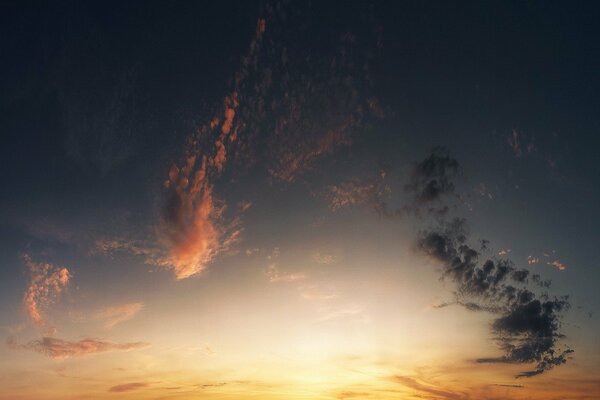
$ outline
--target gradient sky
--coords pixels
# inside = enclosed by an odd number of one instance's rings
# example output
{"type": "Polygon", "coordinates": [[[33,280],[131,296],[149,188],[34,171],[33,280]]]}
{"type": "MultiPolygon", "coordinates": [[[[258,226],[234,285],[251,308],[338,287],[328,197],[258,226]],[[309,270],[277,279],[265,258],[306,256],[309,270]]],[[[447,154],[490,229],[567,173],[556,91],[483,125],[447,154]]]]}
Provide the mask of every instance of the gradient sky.
{"type": "Polygon", "coordinates": [[[0,197],[0,399],[451,399],[600,399],[600,269],[600,169],[598,165],[600,122],[600,36],[598,3],[538,2],[226,2],[102,2],[8,3],[0,14],[0,121],[3,188],[0,197]]]}

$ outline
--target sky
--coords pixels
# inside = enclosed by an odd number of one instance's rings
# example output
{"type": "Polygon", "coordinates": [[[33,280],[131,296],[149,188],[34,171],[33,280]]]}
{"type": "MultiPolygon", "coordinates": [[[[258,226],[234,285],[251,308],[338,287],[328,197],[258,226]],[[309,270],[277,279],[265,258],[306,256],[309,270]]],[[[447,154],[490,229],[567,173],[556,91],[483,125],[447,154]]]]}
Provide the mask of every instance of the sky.
{"type": "Polygon", "coordinates": [[[361,1],[81,2],[7,2],[0,14],[0,147],[3,188],[0,199],[0,400],[102,399],[426,399],[430,400],[507,399],[600,399],[600,269],[600,170],[598,166],[600,86],[597,72],[600,61],[600,7],[592,2],[379,2],[361,1]]]}

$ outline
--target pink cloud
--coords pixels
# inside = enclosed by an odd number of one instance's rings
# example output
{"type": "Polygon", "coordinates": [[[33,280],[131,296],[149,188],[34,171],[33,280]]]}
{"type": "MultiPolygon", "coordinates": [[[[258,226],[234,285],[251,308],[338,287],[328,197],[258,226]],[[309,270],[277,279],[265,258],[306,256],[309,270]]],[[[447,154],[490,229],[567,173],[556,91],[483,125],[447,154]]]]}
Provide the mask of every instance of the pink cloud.
{"type": "Polygon", "coordinates": [[[43,312],[52,304],[58,300],[63,292],[70,282],[72,275],[66,267],[60,267],[47,263],[42,263],[34,262],[28,254],[23,255],[23,261],[29,272],[29,280],[23,301],[26,310],[32,322],[39,328],[48,333],[53,334],[56,330],[46,319],[43,312]]]}

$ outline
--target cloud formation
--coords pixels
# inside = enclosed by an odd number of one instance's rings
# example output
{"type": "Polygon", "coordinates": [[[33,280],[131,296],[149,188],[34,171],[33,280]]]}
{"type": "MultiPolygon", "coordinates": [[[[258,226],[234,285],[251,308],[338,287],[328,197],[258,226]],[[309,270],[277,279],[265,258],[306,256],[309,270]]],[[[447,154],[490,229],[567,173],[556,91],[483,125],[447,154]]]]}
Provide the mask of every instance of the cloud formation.
{"type": "Polygon", "coordinates": [[[464,220],[455,219],[434,230],[422,232],[417,242],[417,249],[441,264],[443,277],[453,282],[456,288],[455,295],[458,303],[473,311],[486,311],[495,315],[491,328],[504,355],[497,357],[481,358],[476,361],[483,363],[535,363],[534,369],[520,373],[517,377],[527,377],[536,375],[566,362],[568,355],[573,351],[559,342],[565,337],[560,331],[561,313],[569,308],[568,298],[550,298],[547,294],[537,295],[526,287],[530,271],[515,268],[511,261],[506,259],[496,260],[488,259],[480,263],[480,253],[468,245],[468,229],[464,220]]]}
{"type": "Polygon", "coordinates": [[[256,59],[266,27],[265,19],[259,19],[249,50],[236,76],[233,90],[224,97],[221,112],[211,118],[209,122],[198,128],[197,133],[188,138],[185,155],[180,165],[172,165],[165,183],[166,199],[158,231],[160,240],[167,250],[165,266],[172,269],[178,279],[183,279],[201,273],[209,265],[216,255],[226,250],[240,238],[241,230],[238,226],[239,220],[235,219],[228,224],[224,222],[225,202],[216,198],[214,191],[214,182],[223,171],[230,157],[229,147],[235,145],[242,125],[237,117],[240,100],[239,92],[248,77],[251,67],[256,64],[256,59]]]}
{"type": "Polygon", "coordinates": [[[29,279],[23,301],[24,305],[29,317],[36,327],[48,334],[55,334],[55,329],[47,320],[44,315],[44,311],[52,304],[57,301],[70,282],[72,275],[66,267],[61,267],[46,263],[34,262],[29,255],[25,254],[22,258],[25,265],[28,269],[29,275],[29,279]]]}
{"type": "Polygon", "coordinates": [[[119,343],[90,338],[83,339],[78,341],[70,341],[52,337],[42,337],[41,339],[30,341],[24,344],[18,344],[14,338],[10,337],[7,341],[7,344],[10,348],[17,349],[31,350],[47,356],[53,359],[60,360],[72,357],[78,357],[86,355],[112,351],[126,351],[144,348],[150,345],[144,342],[133,342],[119,343]]]}

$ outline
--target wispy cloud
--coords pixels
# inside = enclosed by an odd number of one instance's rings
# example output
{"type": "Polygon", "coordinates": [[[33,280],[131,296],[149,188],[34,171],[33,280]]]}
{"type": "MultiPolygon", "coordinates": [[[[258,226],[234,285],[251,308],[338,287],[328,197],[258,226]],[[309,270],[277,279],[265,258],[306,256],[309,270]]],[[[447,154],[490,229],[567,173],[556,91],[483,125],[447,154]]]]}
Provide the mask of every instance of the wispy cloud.
{"type": "Polygon", "coordinates": [[[10,348],[17,349],[31,350],[42,354],[54,359],[59,360],[68,358],[112,351],[126,351],[144,348],[150,345],[144,342],[135,342],[119,343],[101,340],[101,339],[88,338],[77,341],[70,341],[52,337],[45,337],[22,344],[17,343],[15,339],[11,337],[7,340],[7,344],[10,348]]]}
{"type": "Polygon", "coordinates": [[[95,315],[95,319],[104,321],[104,326],[109,329],[120,323],[131,319],[140,312],[143,308],[145,304],[137,302],[139,303],[130,303],[106,308],[100,311],[95,315]]]}
{"type": "Polygon", "coordinates": [[[66,267],[61,267],[46,263],[34,262],[29,255],[25,254],[22,259],[29,272],[29,280],[23,300],[25,308],[32,322],[46,333],[55,334],[55,329],[47,320],[44,315],[45,309],[59,299],[61,295],[70,282],[72,275],[66,267]]]}
{"type": "Polygon", "coordinates": [[[394,376],[392,380],[416,391],[420,397],[424,395],[428,398],[433,395],[435,399],[458,400],[469,399],[468,395],[460,392],[452,391],[429,384],[423,383],[415,378],[407,376],[394,376]]]}
{"type": "Polygon", "coordinates": [[[279,263],[279,257],[280,255],[279,248],[275,248],[270,255],[266,256],[269,263],[265,272],[265,273],[270,283],[284,282],[288,282],[301,281],[306,279],[307,277],[306,273],[302,272],[285,272],[280,270],[279,263]]]}
{"type": "Polygon", "coordinates": [[[127,392],[144,388],[149,386],[149,383],[143,382],[131,382],[133,383],[129,383],[117,385],[110,387],[108,391],[111,392],[116,392],[118,393],[127,392]]]}
{"type": "Polygon", "coordinates": [[[301,296],[305,299],[314,301],[318,301],[331,300],[339,297],[339,293],[335,288],[330,285],[326,285],[317,283],[311,283],[313,284],[301,285],[298,289],[301,296]]]}

